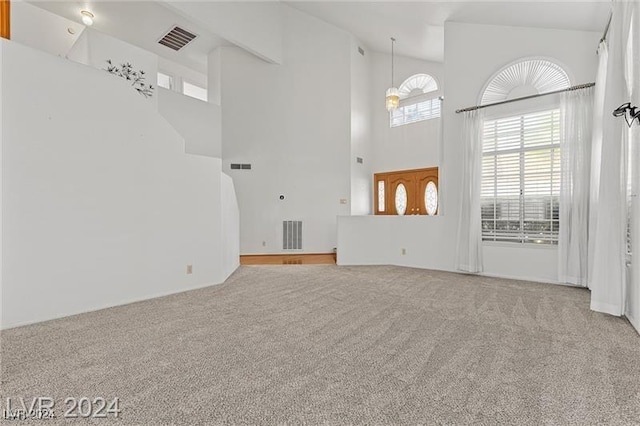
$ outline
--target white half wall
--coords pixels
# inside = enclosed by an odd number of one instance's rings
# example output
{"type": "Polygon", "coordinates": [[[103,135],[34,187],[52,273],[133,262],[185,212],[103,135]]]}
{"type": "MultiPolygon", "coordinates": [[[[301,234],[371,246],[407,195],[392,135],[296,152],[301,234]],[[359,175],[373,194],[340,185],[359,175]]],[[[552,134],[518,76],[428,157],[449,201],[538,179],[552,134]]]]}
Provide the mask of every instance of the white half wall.
{"type": "MultiPolygon", "coordinates": [[[[124,63],[130,63],[136,71],[141,70],[146,73],[146,83],[150,84],[157,88],[158,57],[155,54],[100,32],[92,28],[86,28],[71,48],[67,54],[67,58],[73,61],[94,67],[101,70],[105,70],[108,65],[106,61],[110,59],[115,66],[119,66],[124,63]]],[[[156,96],[151,98],[155,103],[156,96]]]]}
{"type": "Polygon", "coordinates": [[[185,139],[185,152],[212,157],[221,158],[221,110],[219,106],[193,98],[162,88],[157,88],[158,102],[158,111],[174,128],[185,139]]]}
{"type": "MultiPolygon", "coordinates": [[[[337,264],[342,265],[384,265],[388,264],[437,270],[454,271],[455,240],[446,227],[447,216],[370,216],[342,216],[338,218],[338,251],[337,264]]],[[[485,263],[485,275],[540,282],[557,283],[557,250],[552,247],[511,247],[507,245],[484,245],[483,252],[485,263]],[[527,261],[521,261],[522,256],[527,261]]]]}
{"type": "Polygon", "coordinates": [[[223,209],[221,199],[233,203],[228,183],[222,184],[221,159],[184,154],[184,141],[156,111],[152,103],[118,79],[102,71],[43,53],[3,39],[2,44],[2,230],[2,328],[32,323],[201,287],[222,282],[233,270],[237,247],[233,243],[237,209],[230,204],[223,209]],[[186,264],[193,264],[193,274],[186,275],[186,264]]]}

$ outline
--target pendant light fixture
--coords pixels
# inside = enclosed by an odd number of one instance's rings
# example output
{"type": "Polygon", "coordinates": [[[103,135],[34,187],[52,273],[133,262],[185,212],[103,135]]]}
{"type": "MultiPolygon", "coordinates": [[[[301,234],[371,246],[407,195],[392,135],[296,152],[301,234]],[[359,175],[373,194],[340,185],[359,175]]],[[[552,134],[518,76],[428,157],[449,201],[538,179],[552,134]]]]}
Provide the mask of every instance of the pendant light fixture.
{"type": "Polygon", "coordinates": [[[391,86],[386,92],[386,108],[389,112],[393,111],[399,107],[400,98],[399,95],[399,91],[394,85],[394,50],[395,38],[391,37],[391,86]]]}

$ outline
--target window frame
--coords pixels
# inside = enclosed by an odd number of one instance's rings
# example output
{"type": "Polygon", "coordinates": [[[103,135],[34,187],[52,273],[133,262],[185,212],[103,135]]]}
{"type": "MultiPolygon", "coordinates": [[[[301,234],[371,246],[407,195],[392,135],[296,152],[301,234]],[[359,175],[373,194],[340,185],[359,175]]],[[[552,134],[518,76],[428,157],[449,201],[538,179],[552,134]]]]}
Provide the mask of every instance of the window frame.
{"type": "Polygon", "coordinates": [[[390,122],[390,128],[400,127],[409,124],[440,118],[442,113],[442,96],[428,97],[430,93],[404,99],[400,101],[400,106],[395,110],[389,112],[390,122]],[[420,105],[425,105],[423,112],[425,116],[416,118],[415,119],[407,118],[407,109],[411,107],[415,106],[417,110],[414,114],[420,114],[420,105]],[[395,121],[397,117],[398,113],[402,113],[402,120],[397,122],[395,121]]]}
{"type": "MultiPolygon", "coordinates": [[[[560,153],[562,136],[560,123],[561,117],[559,102],[554,101],[542,103],[515,111],[501,113],[486,117],[483,123],[482,154],[481,152],[483,162],[481,175],[480,190],[482,237],[483,244],[527,245],[527,247],[557,247],[559,235],[560,220],[559,215],[559,199],[561,170],[560,153]],[[492,232],[485,232],[484,224],[486,220],[483,211],[486,197],[481,194],[485,191],[483,182],[485,178],[484,161],[485,157],[492,157],[496,158],[500,155],[508,155],[518,153],[519,163],[519,200],[518,215],[519,229],[517,237],[510,237],[496,233],[496,222],[495,211],[498,199],[495,193],[497,187],[494,183],[494,215],[492,232]],[[539,220],[540,222],[548,220],[551,224],[551,230],[549,234],[541,237],[525,229],[525,222],[536,222],[525,217],[527,205],[526,201],[527,183],[525,179],[527,175],[524,159],[526,152],[552,151],[549,173],[553,173],[549,176],[550,194],[540,198],[548,198],[550,203],[549,209],[550,219],[539,220]],[[557,141],[552,140],[545,145],[524,146],[525,132],[521,129],[519,139],[519,148],[496,150],[485,152],[485,135],[487,123],[519,118],[522,123],[523,117],[529,117],[541,114],[546,112],[555,114],[552,124],[554,130],[553,135],[557,135],[557,141]],[[552,166],[557,161],[557,172],[552,166]],[[558,191],[553,192],[556,186],[558,191]],[[556,180],[554,184],[554,174],[556,180]]],[[[497,179],[496,173],[493,179],[497,179]]],[[[500,219],[508,222],[508,219],[500,219]]]]}
{"type": "Polygon", "coordinates": [[[420,73],[412,75],[403,81],[399,88],[401,92],[406,85],[411,85],[412,89],[400,96],[400,106],[393,111],[389,111],[389,127],[393,128],[429,120],[441,117],[442,111],[442,98],[439,94],[440,85],[435,77],[427,73],[420,73]],[[418,78],[424,78],[426,84],[422,87],[413,87],[413,81],[418,78]],[[411,107],[415,107],[416,111],[411,112],[406,111],[411,107]],[[412,96],[410,94],[422,89],[422,92],[412,96]],[[412,118],[407,118],[409,114],[414,114],[418,116],[412,118]],[[402,120],[397,120],[398,114],[402,114],[402,120]]]}

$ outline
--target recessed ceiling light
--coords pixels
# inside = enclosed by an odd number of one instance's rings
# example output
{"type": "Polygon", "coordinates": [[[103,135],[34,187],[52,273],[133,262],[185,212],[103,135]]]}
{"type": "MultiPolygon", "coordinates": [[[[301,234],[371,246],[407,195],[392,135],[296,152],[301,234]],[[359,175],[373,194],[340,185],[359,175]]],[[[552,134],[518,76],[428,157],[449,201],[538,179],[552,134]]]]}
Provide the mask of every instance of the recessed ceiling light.
{"type": "Polygon", "coordinates": [[[67,27],[67,32],[72,35],[74,35],[75,34],[75,30],[73,28],[69,27],[68,29],[67,27]]]}
{"type": "Polygon", "coordinates": [[[83,10],[80,12],[82,17],[82,21],[85,25],[90,26],[93,24],[94,14],[86,10],[83,10]]]}

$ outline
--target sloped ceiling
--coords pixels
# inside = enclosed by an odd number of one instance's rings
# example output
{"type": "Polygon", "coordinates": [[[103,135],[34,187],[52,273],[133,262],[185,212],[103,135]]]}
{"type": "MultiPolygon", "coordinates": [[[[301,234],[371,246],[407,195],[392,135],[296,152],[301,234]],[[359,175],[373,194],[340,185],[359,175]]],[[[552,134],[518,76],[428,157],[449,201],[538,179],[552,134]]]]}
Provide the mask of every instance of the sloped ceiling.
{"type": "Polygon", "coordinates": [[[359,1],[344,2],[324,1],[287,1],[286,4],[333,24],[352,33],[372,51],[390,53],[390,37],[394,36],[397,40],[395,47],[397,54],[425,60],[442,62],[444,57],[444,22],[449,21],[483,24],[576,30],[603,32],[608,19],[610,8],[610,1],[566,1],[562,2],[546,1],[531,2],[521,1],[500,1],[496,2],[476,1],[420,1],[416,2],[394,1],[381,2],[359,1]]]}
{"type": "Polygon", "coordinates": [[[209,29],[188,20],[164,6],[162,2],[144,1],[35,1],[29,3],[81,24],[80,11],[84,9],[90,10],[95,15],[94,28],[102,32],[157,54],[162,57],[179,63],[202,73],[206,73],[207,54],[216,47],[230,45],[227,41],[219,37],[209,29]],[[160,38],[175,25],[181,26],[199,36],[178,52],[157,43],[160,38]]]}

